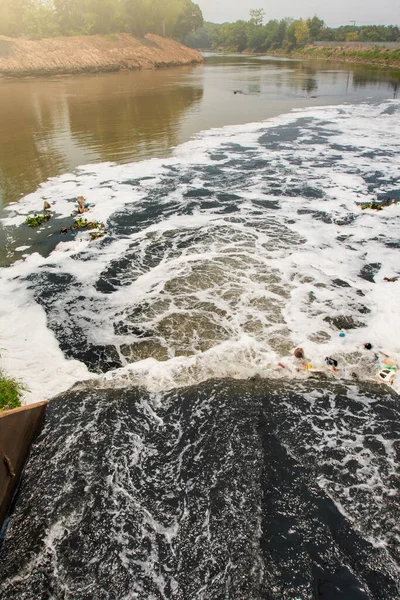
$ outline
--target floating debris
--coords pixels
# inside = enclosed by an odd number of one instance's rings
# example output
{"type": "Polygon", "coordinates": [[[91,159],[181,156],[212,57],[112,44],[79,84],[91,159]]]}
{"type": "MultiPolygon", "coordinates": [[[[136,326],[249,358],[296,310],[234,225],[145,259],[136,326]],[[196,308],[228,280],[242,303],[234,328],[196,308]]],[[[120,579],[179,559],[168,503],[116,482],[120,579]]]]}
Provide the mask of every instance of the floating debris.
{"type": "Polygon", "coordinates": [[[378,373],[375,380],[386,383],[390,385],[392,384],[396,375],[397,370],[396,367],[383,367],[378,373]]]}
{"type": "Polygon", "coordinates": [[[100,231],[95,231],[91,233],[91,241],[93,241],[102,237],[104,237],[105,233],[105,231],[103,230],[98,230],[100,231]]]}
{"type": "Polygon", "coordinates": [[[25,221],[25,224],[32,228],[35,228],[41,225],[45,222],[46,222],[51,218],[51,214],[46,214],[40,215],[36,213],[35,212],[33,216],[28,216],[25,221]]]}
{"type": "Polygon", "coordinates": [[[331,357],[326,357],[325,360],[326,364],[330,366],[337,367],[339,362],[331,357]]]}
{"type": "Polygon", "coordinates": [[[83,212],[88,212],[89,208],[89,205],[85,202],[85,198],[82,196],[80,196],[77,198],[78,208],[77,212],[80,214],[85,213],[83,212]]]}
{"type": "Polygon", "coordinates": [[[378,193],[375,199],[368,202],[356,202],[358,206],[360,206],[362,210],[371,209],[379,211],[386,207],[397,203],[399,200],[393,197],[387,196],[378,193]]]}
{"type": "Polygon", "coordinates": [[[80,217],[74,220],[73,225],[63,227],[60,231],[60,233],[65,234],[71,231],[85,229],[91,232],[90,237],[91,241],[104,237],[105,233],[105,227],[104,223],[97,221],[89,221],[85,218],[80,217]]]}
{"type": "Polygon", "coordinates": [[[379,211],[383,209],[382,205],[375,202],[371,202],[369,203],[364,203],[360,205],[362,210],[369,209],[367,208],[379,211]]]}

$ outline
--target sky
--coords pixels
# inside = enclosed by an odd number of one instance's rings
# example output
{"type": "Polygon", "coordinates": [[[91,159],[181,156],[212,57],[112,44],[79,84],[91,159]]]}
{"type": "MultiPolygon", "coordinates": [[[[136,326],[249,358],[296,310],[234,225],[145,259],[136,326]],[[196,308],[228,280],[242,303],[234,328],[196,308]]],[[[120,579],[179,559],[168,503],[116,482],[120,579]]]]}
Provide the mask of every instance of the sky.
{"type": "Polygon", "coordinates": [[[387,24],[400,25],[400,0],[338,0],[331,1],[323,0],[282,0],[278,2],[269,0],[250,0],[246,2],[242,0],[195,0],[202,10],[205,20],[219,23],[227,21],[231,22],[240,19],[249,20],[249,8],[264,8],[266,15],[266,21],[273,19],[281,19],[286,17],[301,18],[307,18],[315,15],[324,20],[329,27],[336,27],[350,23],[355,20],[356,25],[387,24]]]}

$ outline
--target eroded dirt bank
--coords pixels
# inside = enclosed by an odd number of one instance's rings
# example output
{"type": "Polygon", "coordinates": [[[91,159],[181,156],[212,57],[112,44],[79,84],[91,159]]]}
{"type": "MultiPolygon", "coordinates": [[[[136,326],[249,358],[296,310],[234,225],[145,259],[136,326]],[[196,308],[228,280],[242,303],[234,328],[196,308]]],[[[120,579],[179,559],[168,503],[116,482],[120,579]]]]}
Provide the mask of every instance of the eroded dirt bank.
{"type": "Polygon", "coordinates": [[[128,34],[119,34],[105,37],[100,35],[88,36],[63,37],[37,40],[18,39],[0,36],[0,75],[18,77],[44,75],[71,74],[93,72],[118,71],[124,69],[134,70],[159,68],[173,66],[181,66],[203,62],[203,58],[200,53],[183,45],[176,41],[153,34],[148,34],[143,38],[136,38],[128,34]]]}

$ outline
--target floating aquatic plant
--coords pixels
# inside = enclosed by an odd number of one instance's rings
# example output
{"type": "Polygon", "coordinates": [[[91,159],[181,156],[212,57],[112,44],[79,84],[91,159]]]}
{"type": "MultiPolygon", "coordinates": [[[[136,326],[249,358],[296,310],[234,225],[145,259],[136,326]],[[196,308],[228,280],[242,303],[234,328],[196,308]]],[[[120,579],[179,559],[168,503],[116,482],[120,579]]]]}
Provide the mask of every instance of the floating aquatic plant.
{"type": "Polygon", "coordinates": [[[93,241],[102,237],[105,235],[105,231],[103,230],[98,230],[100,231],[95,231],[91,233],[91,240],[93,241]]]}
{"type": "MultiPolygon", "coordinates": [[[[73,225],[69,228],[63,228],[66,230],[70,229],[72,230],[79,229],[96,230],[98,231],[92,231],[91,236],[92,241],[102,237],[105,235],[105,224],[98,221],[89,221],[85,218],[80,217],[75,220],[73,225]]],[[[63,230],[60,232],[64,232],[63,230]]]]}
{"type": "Polygon", "coordinates": [[[82,218],[80,217],[74,221],[73,229],[80,229],[84,228],[88,226],[88,222],[86,218],[82,218]]]}
{"type": "Polygon", "coordinates": [[[28,216],[25,221],[25,224],[32,228],[35,228],[48,221],[51,217],[51,215],[47,213],[40,215],[36,213],[35,212],[33,216],[28,216]]]}
{"type": "Polygon", "coordinates": [[[93,222],[89,222],[87,225],[88,230],[97,229],[97,228],[102,229],[104,229],[104,224],[97,221],[91,221],[93,222]]]}
{"type": "Polygon", "coordinates": [[[372,202],[371,203],[364,205],[362,205],[362,208],[368,208],[380,211],[381,209],[382,211],[382,206],[383,205],[372,202]]]}

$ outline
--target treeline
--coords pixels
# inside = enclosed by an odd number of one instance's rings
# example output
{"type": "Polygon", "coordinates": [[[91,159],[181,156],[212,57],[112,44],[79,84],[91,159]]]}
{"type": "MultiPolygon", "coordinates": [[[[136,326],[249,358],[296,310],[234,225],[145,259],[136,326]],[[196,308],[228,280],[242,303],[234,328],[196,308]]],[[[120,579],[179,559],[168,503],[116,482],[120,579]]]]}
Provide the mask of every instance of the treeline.
{"type": "Polygon", "coordinates": [[[64,35],[109,34],[119,32],[128,32],[139,37],[147,33],[155,33],[179,39],[185,36],[191,31],[198,29],[204,23],[200,7],[191,0],[0,0],[0,35],[15,37],[26,37],[34,39],[64,35]]]}
{"type": "Polygon", "coordinates": [[[241,20],[231,23],[217,24],[206,22],[197,30],[184,37],[183,43],[193,48],[215,50],[219,48],[232,51],[241,52],[245,50],[260,52],[282,48],[289,50],[302,46],[315,41],[365,41],[400,42],[400,29],[396,26],[342,26],[335,29],[327,27],[322,19],[316,17],[305,19],[296,19],[287,18],[280,20],[271,20],[264,24],[265,14],[264,9],[250,10],[250,17],[248,21],[241,20]]]}

